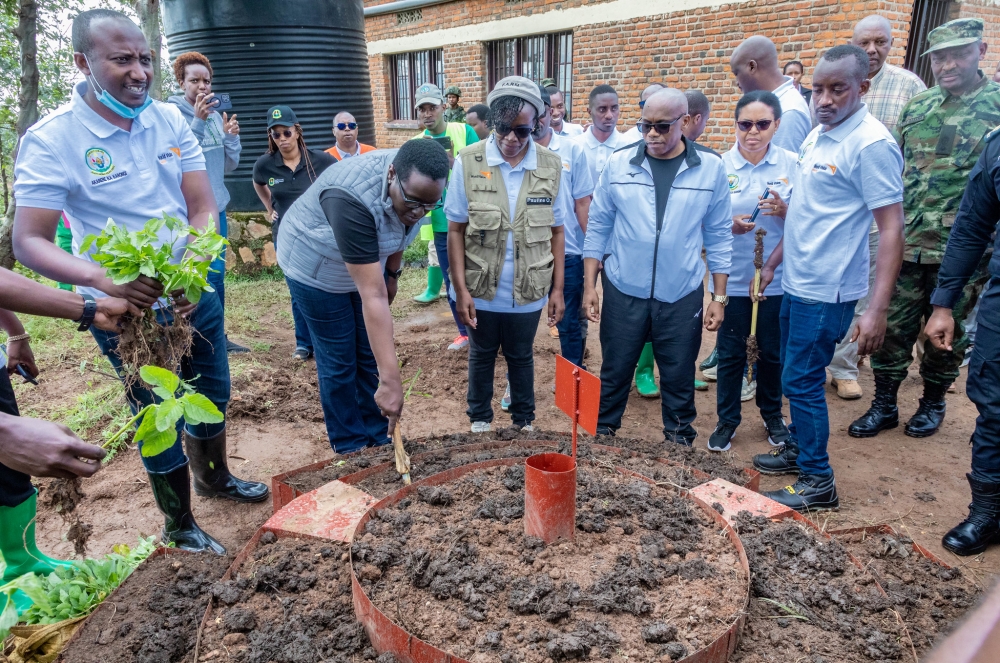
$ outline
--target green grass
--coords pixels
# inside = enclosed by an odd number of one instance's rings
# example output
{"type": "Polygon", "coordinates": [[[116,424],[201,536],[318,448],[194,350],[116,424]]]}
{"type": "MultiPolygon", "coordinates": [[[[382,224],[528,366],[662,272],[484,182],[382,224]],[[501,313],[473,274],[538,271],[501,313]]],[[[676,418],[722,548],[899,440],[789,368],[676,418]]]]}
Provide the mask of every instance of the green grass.
{"type": "MultiPolygon", "coordinates": [[[[90,435],[89,442],[102,444],[123,427],[133,416],[126,401],[123,387],[120,382],[107,380],[100,384],[88,383],[88,390],[76,397],[76,402],[68,408],[54,412],[54,419],[66,425],[82,437],[89,431],[96,431],[97,435],[90,435]],[[106,424],[100,425],[106,420],[106,424]]],[[[132,435],[127,435],[108,447],[108,455],[103,462],[108,462],[121,450],[128,446],[132,435]]]]}

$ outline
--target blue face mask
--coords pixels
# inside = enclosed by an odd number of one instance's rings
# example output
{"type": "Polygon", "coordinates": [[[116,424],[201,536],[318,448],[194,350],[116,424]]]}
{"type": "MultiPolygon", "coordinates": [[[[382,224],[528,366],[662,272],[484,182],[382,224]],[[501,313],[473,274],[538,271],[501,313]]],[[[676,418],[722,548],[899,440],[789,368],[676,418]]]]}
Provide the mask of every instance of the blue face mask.
{"type": "MultiPolygon", "coordinates": [[[[121,117],[127,119],[134,119],[138,117],[142,111],[149,107],[153,103],[153,99],[147,93],[145,101],[138,107],[134,108],[127,106],[115,98],[111,95],[97,83],[95,76],[91,73],[89,77],[90,84],[94,86],[95,93],[99,91],[98,101],[121,117]]],[[[93,73],[93,70],[86,55],[85,54],[85,60],[93,73]]]]}

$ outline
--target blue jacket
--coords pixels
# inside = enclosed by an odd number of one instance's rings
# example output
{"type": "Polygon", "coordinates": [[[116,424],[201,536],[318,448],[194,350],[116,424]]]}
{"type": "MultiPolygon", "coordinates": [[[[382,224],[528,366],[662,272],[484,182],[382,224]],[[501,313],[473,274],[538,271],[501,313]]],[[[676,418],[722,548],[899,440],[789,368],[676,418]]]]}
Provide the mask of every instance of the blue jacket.
{"type": "Polygon", "coordinates": [[[731,264],[732,218],[728,178],[721,158],[716,154],[696,149],[694,142],[685,141],[685,158],[673,182],[662,219],[655,219],[655,189],[643,142],[620,149],[611,156],[600,178],[590,209],[583,256],[603,260],[607,277],[619,291],[634,297],[672,303],[691,293],[703,284],[706,268],[701,256],[704,247],[710,273],[729,273],[731,264]]]}

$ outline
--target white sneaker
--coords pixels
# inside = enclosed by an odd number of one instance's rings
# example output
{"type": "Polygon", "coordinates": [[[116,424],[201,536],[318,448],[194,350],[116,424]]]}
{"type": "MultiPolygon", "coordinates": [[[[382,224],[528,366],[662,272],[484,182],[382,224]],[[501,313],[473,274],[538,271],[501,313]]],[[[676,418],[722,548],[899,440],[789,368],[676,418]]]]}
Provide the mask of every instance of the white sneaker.
{"type": "Polygon", "coordinates": [[[717,365],[709,368],[704,369],[702,372],[703,376],[709,381],[717,381],[717,365]]]}
{"type": "Polygon", "coordinates": [[[523,432],[533,432],[534,430],[533,426],[531,424],[528,424],[519,429],[523,432]]]}
{"type": "Polygon", "coordinates": [[[508,381],[503,397],[502,395],[500,404],[501,408],[505,412],[509,410],[511,403],[510,385],[508,381]]]}
{"type": "Polygon", "coordinates": [[[487,433],[491,431],[491,424],[488,422],[473,422],[471,426],[471,433],[487,433]]]}
{"type": "Polygon", "coordinates": [[[745,378],[742,380],[741,397],[741,402],[745,402],[755,398],[756,392],[756,380],[747,385],[745,378]]]}

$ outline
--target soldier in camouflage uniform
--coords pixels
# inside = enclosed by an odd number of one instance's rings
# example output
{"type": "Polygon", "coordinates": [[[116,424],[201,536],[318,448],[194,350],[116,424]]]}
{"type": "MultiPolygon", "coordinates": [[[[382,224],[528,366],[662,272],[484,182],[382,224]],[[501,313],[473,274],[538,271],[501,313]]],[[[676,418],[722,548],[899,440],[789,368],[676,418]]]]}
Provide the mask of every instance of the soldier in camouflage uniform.
{"type": "Polygon", "coordinates": [[[449,122],[464,123],[466,118],[466,113],[465,108],[459,105],[459,100],[461,95],[461,91],[459,87],[452,85],[445,90],[446,108],[444,112],[444,121],[449,122]]]}
{"type": "MultiPolygon", "coordinates": [[[[987,49],[982,41],[983,21],[979,19],[954,19],[929,33],[928,48],[937,85],[911,99],[902,111],[894,133],[904,155],[904,209],[907,222],[904,231],[904,260],[889,308],[884,346],[870,358],[876,381],[876,393],[871,408],[847,429],[851,437],[873,437],[883,430],[898,426],[897,392],[912,360],[912,349],[922,327],[922,321],[931,315],[930,296],[937,284],[939,270],[947,241],[966,187],[968,176],[985,146],[985,138],[1000,122],[1000,85],[987,78],[978,66],[987,49]]],[[[945,416],[945,392],[958,375],[968,342],[961,323],[973,308],[988,277],[986,255],[952,311],[958,323],[951,351],[927,345],[920,369],[925,389],[918,409],[903,430],[910,437],[926,437],[936,432],[945,416]]]]}

